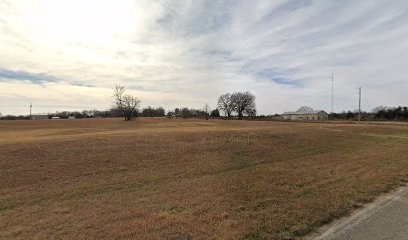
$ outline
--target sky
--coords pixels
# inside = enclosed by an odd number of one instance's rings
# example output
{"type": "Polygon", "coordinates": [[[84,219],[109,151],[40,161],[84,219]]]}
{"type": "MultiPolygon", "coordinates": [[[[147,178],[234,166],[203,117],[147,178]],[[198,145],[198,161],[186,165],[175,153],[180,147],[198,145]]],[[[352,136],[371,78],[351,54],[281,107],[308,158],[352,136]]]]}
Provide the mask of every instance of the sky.
{"type": "Polygon", "coordinates": [[[358,86],[362,87],[362,110],[370,110],[378,106],[408,105],[408,0],[337,1],[317,0],[165,0],[0,0],[0,114],[28,114],[31,102],[34,114],[68,110],[97,109],[109,109],[112,103],[113,88],[117,84],[125,86],[128,93],[140,97],[143,106],[163,107],[168,110],[178,107],[202,108],[207,103],[214,110],[219,95],[227,92],[250,91],[255,95],[258,114],[272,114],[295,110],[304,105],[330,112],[332,82],[330,76],[334,75],[334,111],[358,109],[358,86]]]}

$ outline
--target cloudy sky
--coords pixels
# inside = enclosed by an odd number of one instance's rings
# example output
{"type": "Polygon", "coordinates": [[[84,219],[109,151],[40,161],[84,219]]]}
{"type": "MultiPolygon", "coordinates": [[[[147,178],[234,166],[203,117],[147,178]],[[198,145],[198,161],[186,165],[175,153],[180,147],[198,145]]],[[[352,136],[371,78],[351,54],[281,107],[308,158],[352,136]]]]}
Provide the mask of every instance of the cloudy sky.
{"type": "Polygon", "coordinates": [[[331,111],[331,81],[328,77],[334,72],[334,111],[353,110],[358,107],[358,86],[362,86],[363,98],[363,109],[368,110],[380,105],[394,106],[408,104],[408,0],[386,0],[359,1],[351,0],[334,1],[290,0],[232,0],[145,0],[126,1],[82,0],[0,0],[0,112],[4,114],[27,114],[31,101],[35,113],[63,110],[108,109],[111,104],[112,89],[116,83],[126,86],[130,93],[139,96],[143,105],[162,106],[168,109],[184,106],[202,108],[206,102],[214,109],[219,95],[225,92],[250,91],[256,95],[258,113],[265,114],[294,110],[303,105],[331,111]]]}

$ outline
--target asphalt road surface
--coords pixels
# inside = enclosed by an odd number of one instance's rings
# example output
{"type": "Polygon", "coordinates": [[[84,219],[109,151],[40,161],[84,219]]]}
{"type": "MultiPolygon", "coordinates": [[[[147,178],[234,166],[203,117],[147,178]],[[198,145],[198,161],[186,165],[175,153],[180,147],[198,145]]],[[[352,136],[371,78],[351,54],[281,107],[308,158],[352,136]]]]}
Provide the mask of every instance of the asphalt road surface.
{"type": "Polygon", "coordinates": [[[396,192],[381,198],[350,217],[333,226],[315,240],[408,240],[408,188],[402,188],[396,192]]]}

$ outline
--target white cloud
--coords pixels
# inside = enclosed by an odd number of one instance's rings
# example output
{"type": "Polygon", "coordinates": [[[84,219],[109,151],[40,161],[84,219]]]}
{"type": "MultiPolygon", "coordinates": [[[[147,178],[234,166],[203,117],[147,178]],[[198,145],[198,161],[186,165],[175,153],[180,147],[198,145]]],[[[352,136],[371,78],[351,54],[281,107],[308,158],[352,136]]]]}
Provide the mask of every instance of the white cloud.
{"type": "Polygon", "coordinates": [[[142,99],[144,105],[164,106],[168,109],[181,106],[201,107],[207,102],[214,108],[219,94],[227,91],[248,90],[257,95],[258,112],[266,114],[292,110],[302,105],[330,110],[330,72],[335,72],[335,110],[356,109],[356,86],[363,86],[363,107],[368,110],[378,105],[407,105],[406,90],[408,86],[407,80],[408,44],[405,40],[408,36],[408,2],[404,1],[267,1],[172,1],[168,0],[146,1],[47,1],[43,0],[23,1],[0,1],[0,112],[4,113],[25,113],[30,101],[36,102],[39,112],[81,108],[108,108],[110,104],[111,88],[118,83],[125,85],[142,99]],[[40,81],[41,76],[50,78],[40,81]]]}

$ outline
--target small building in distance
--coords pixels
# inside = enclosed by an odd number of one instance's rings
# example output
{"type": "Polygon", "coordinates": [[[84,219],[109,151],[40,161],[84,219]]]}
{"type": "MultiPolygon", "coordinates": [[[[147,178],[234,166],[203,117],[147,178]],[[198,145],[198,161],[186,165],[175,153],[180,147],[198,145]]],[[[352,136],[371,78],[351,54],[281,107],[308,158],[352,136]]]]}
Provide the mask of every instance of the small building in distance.
{"type": "Polygon", "coordinates": [[[281,117],[285,120],[290,120],[294,121],[298,120],[299,121],[308,120],[312,120],[321,121],[328,120],[328,113],[322,110],[315,110],[309,107],[305,106],[303,106],[296,111],[294,112],[284,112],[281,117]]]}
{"type": "Polygon", "coordinates": [[[46,114],[34,114],[32,115],[31,116],[31,120],[48,120],[49,118],[50,117],[46,114]]]}

